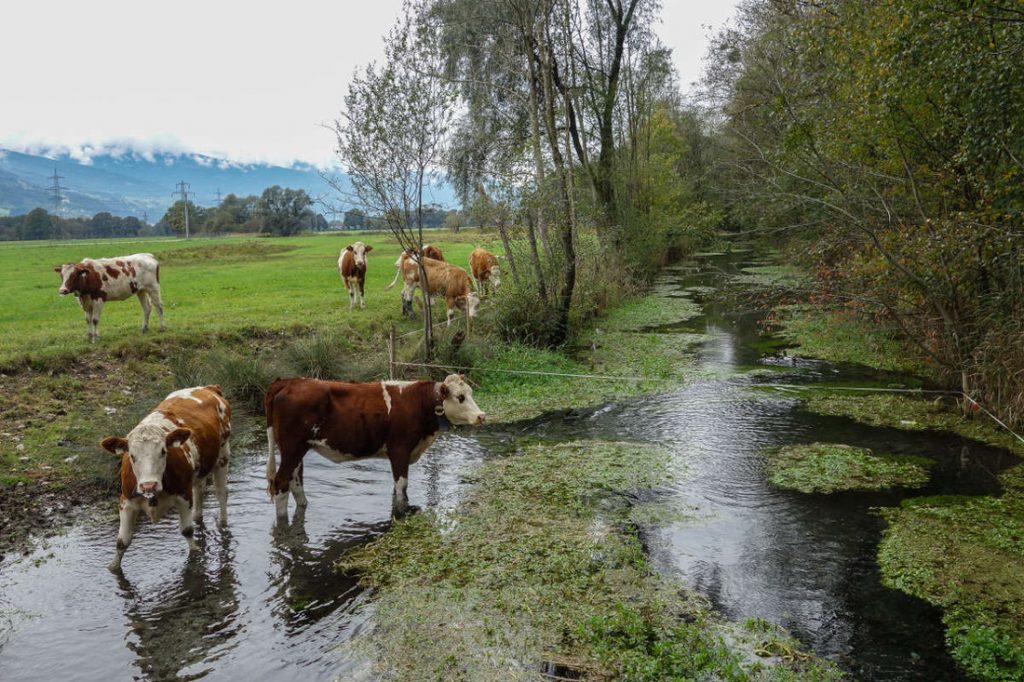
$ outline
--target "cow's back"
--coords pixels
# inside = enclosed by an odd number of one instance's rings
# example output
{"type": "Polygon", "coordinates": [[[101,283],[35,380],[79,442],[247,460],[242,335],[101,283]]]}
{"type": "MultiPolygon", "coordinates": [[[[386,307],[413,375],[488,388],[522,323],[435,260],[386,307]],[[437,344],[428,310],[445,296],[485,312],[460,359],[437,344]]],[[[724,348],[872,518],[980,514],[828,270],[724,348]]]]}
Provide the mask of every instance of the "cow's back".
{"type": "Polygon", "coordinates": [[[230,423],[231,415],[230,405],[223,395],[218,385],[191,388],[173,392],[158,405],[155,411],[161,413],[173,426],[191,429],[192,435],[181,447],[184,454],[198,463],[198,475],[205,476],[212,470],[220,454],[223,443],[229,438],[231,429],[230,423]]]}

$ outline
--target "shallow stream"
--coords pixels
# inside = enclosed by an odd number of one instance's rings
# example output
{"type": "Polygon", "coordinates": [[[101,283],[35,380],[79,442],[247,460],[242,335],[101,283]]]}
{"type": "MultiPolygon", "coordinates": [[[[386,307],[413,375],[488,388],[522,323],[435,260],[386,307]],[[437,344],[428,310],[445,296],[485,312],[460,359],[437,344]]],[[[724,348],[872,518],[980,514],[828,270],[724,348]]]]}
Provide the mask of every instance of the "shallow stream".
{"type": "MultiPolygon", "coordinates": [[[[805,645],[864,680],[956,680],[962,676],[944,650],[940,614],[925,603],[881,586],[874,555],[884,525],[872,508],[896,504],[906,492],[806,495],[775,490],[765,480],[761,450],[767,446],[820,441],[837,442],[889,452],[922,455],[938,460],[929,486],[913,494],[986,493],[998,490],[997,472],[1014,461],[1009,453],[952,435],[863,426],[848,419],[810,414],[785,390],[751,388],[760,383],[900,383],[903,379],[860,368],[789,359],[779,343],[760,333],[760,314],[704,300],[709,288],[756,261],[739,255],[710,257],[664,272],[657,290],[663,295],[695,298],[704,305],[701,316],[648,331],[707,335],[696,351],[695,376],[706,377],[666,392],[587,409],[549,414],[531,421],[443,435],[412,470],[409,491],[412,504],[443,508],[457,504],[468,468],[525,437],[555,440],[597,439],[653,441],[672,450],[685,472],[678,484],[656,493],[658,498],[683,511],[687,519],[643,533],[655,565],[709,596],[728,619],[760,618],[785,626],[805,645]]],[[[332,679],[360,674],[360,665],[343,645],[372,624],[373,605],[354,577],[337,572],[333,564],[350,548],[388,531],[392,480],[385,460],[337,466],[313,455],[306,459],[307,513],[277,528],[263,477],[265,452],[236,451],[230,482],[229,529],[217,529],[213,495],[199,536],[204,552],[189,561],[175,521],[141,525],[118,577],[105,570],[114,550],[117,523],[114,512],[87,519],[24,556],[0,563],[0,680],[105,679],[332,679]]]]}

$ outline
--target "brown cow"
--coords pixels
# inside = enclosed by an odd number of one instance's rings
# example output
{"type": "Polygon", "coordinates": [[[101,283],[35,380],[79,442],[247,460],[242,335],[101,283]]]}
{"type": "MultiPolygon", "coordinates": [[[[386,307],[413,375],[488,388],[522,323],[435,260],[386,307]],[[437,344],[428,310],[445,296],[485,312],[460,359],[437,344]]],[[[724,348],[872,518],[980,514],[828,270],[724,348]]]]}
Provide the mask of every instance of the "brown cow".
{"type": "Polygon", "coordinates": [[[134,295],[138,297],[144,316],[142,331],[147,332],[151,307],[156,306],[160,322],[160,331],[165,331],[159,277],[159,265],[153,254],[141,253],[119,258],[97,259],[86,259],[78,263],[67,263],[53,268],[61,277],[60,296],[72,293],[78,298],[85,315],[89,341],[94,343],[99,339],[98,327],[100,316],[105,302],[109,300],[116,301],[124,300],[134,295]]]}
{"type": "Polygon", "coordinates": [[[485,295],[492,289],[497,289],[500,285],[500,269],[497,256],[482,248],[476,248],[470,255],[470,268],[477,290],[485,295]]]}
{"type": "Polygon", "coordinates": [[[181,533],[185,538],[191,552],[196,550],[193,522],[202,519],[202,501],[205,484],[213,477],[220,508],[219,523],[225,525],[227,517],[227,478],[230,455],[230,407],[218,385],[177,390],[171,393],[124,438],[109,436],[101,441],[101,447],[121,458],[120,525],[114,558],[109,567],[114,571],[119,570],[122,558],[131,542],[138,513],[145,511],[154,523],[173,507],[178,511],[181,533]]]}
{"type": "Polygon", "coordinates": [[[394,480],[393,512],[400,515],[408,511],[407,483],[409,465],[416,462],[446,422],[456,425],[479,425],[486,418],[473,399],[471,388],[463,376],[452,374],[442,382],[424,381],[389,381],[354,383],[304,379],[279,379],[271,384],[263,400],[267,420],[268,458],[266,473],[269,491],[274,500],[278,517],[287,517],[288,491],[294,496],[296,505],[304,508],[307,503],[302,481],[302,459],[310,449],[336,463],[373,457],[388,458],[394,480]],[[280,468],[275,463],[275,448],[280,454],[280,468]]]}
{"type": "Polygon", "coordinates": [[[373,247],[365,245],[360,240],[346,247],[340,253],[338,261],[338,268],[339,274],[348,292],[350,303],[350,310],[354,308],[358,300],[360,308],[365,308],[364,289],[367,261],[366,254],[372,251],[373,247]]]}
{"type": "MultiPolygon", "coordinates": [[[[446,302],[447,314],[447,323],[450,327],[455,309],[464,310],[469,318],[475,317],[480,297],[473,291],[470,278],[466,271],[449,263],[424,257],[423,262],[428,284],[427,300],[434,296],[443,296],[446,302]]],[[[416,261],[404,251],[395,264],[398,271],[395,280],[387,288],[392,288],[400,273],[405,283],[402,292],[403,314],[415,318],[412,304],[416,286],[421,286],[419,269],[416,261]]]]}

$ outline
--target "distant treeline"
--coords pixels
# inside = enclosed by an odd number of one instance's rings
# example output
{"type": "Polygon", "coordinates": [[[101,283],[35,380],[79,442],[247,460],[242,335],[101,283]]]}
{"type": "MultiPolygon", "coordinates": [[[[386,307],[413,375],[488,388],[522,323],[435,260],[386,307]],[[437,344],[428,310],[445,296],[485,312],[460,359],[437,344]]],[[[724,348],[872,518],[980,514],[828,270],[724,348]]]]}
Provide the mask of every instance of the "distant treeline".
{"type": "MultiPolygon", "coordinates": [[[[207,236],[235,233],[266,233],[287,236],[306,231],[322,231],[334,226],[349,229],[386,229],[383,218],[368,215],[358,208],[347,211],[341,224],[330,224],[322,214],[313,210],[314,200],[303,190],[272,186],[259,195],[239,196],[230,193],[216,207],[205,207],[188,202],[189,234],[207,236]]],[[[162,236],[181,235],[185,234],[184,201],[176,201],[155,224],[148,224],[133,216],[120,217],[104,211],[91,217],[64,218],[39,207],[24,215],[0,217],[0,241],[162,236]]],[[[449,211],[439,206],[429,206],[424,211],[423,225],[430,227],[446,226],[457,229],[462,225],[462,215],[457,211],[449,211]]]]}

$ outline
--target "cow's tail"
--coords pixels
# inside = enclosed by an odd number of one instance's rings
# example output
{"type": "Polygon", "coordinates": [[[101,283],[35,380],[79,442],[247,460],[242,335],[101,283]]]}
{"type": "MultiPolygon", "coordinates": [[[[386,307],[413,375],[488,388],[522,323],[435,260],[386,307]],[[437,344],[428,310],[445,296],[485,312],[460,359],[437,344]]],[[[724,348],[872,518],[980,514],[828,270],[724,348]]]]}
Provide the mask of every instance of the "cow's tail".
{"type": "Polygon", "coordinates": [[[396,270],[396,273],[393,280],[384,290],[389,290],[393,288],[398,281],[399,277],[402,273],[402,270],[399,266],[396,270]]]}

